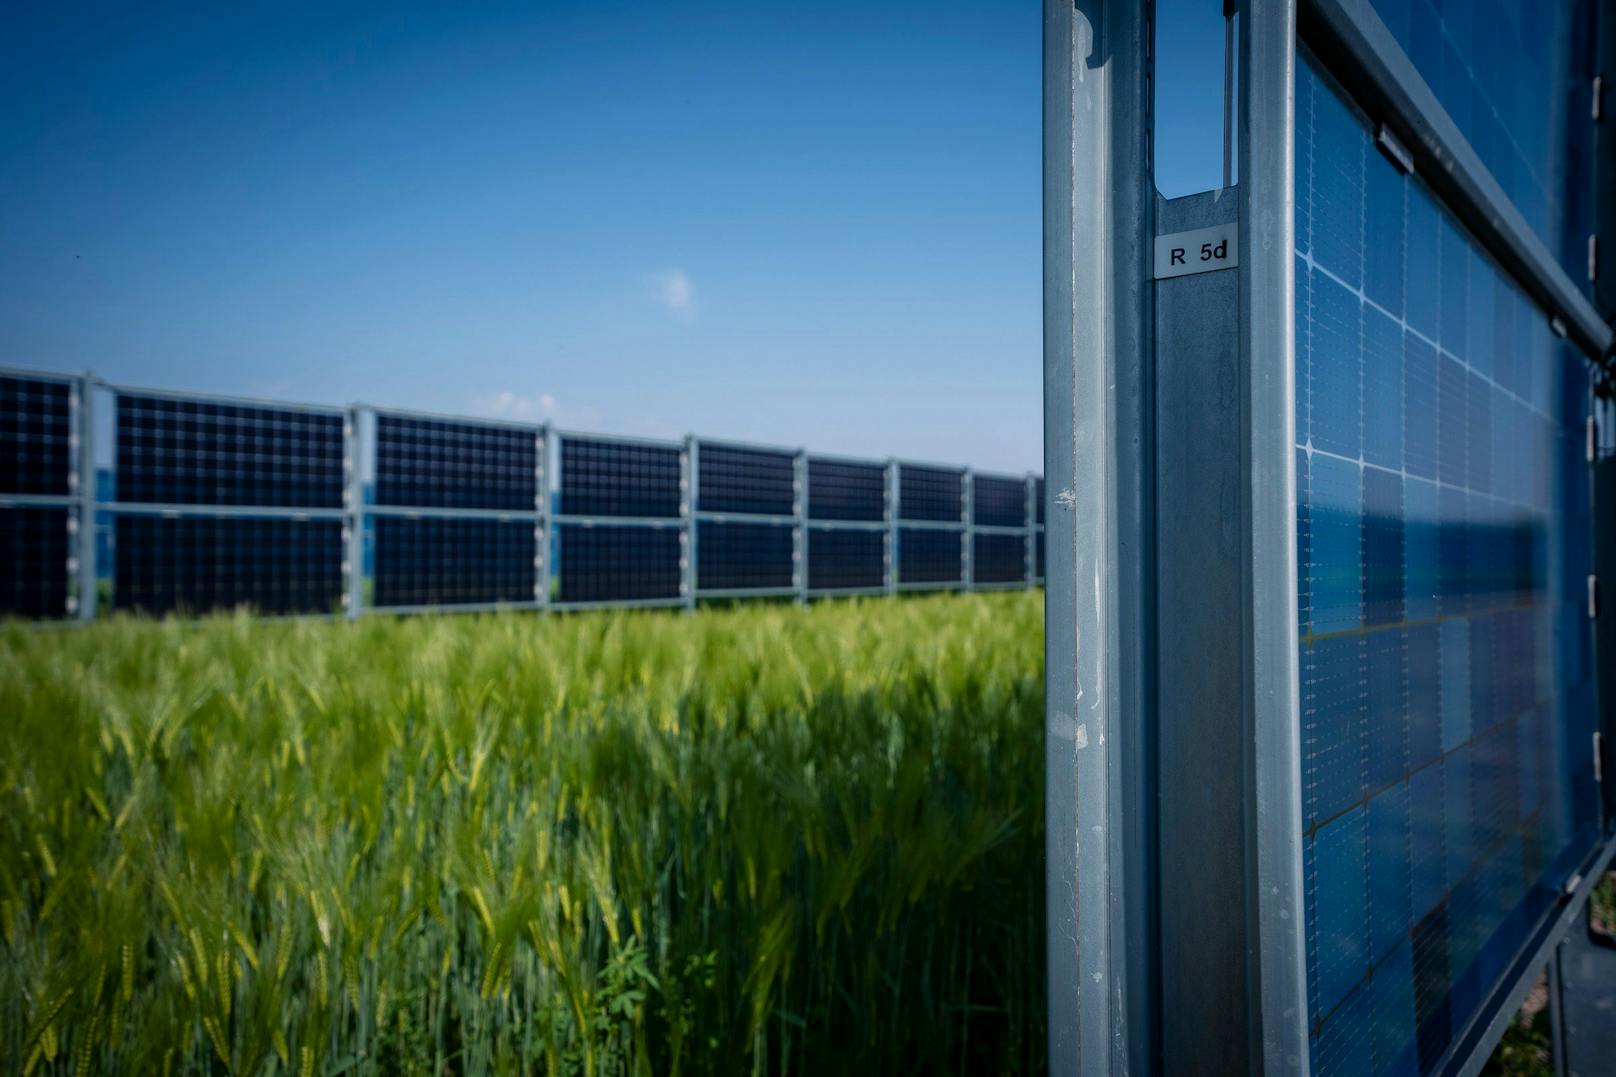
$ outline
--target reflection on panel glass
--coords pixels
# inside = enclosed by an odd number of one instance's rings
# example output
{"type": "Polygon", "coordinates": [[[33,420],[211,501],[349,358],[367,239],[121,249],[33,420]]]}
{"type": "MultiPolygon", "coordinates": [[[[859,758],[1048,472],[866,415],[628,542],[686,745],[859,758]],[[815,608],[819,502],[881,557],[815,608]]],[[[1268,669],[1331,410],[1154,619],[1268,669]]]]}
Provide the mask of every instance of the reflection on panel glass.
{"type": "Polygon", "coordinates": [[[962,581],[963,569],[963,533],[957,530],[904,528],[898,534],[898,582],[903,585],[957,583],[962,581]]]}
{"type": "Polygon", "coordinates": [[[835,590],[880,588],[884,585],[885,534],[876,530],[849,530],[809,529],[808,534],[808,585],[811,590],[835,590]]]}
{"type": "Polygon", "coordinates": [[[973,533],[972,564],[973,582],[980,584],[1024,583],[1026,575],[1026,536],[1019,534],[987,533],[973,533]]]}
{"type": "Polygon", "coordinates": [[[681,505],[681,451],[677,447],[570,437],[560,441],[560,512],[578,516],[678,517],[681,505]]]}
{"type": "Polygon", "coordinates": [[[482,510],[536,511],[537,501],[538,434],[533,430],[479,423],[396,416],[381,413],[376,420],[376,498],[377,504],[428,508],[466,508],[482,510]]]}
{"type": "Polygon", "coordinates": [[[60,618],[68,613],[70,538],[68,509],[52,507],[0,507],[0,615],[27,618],[60,618]]]}
{"type": "Polygon", "coordinates": [[[724,446],[720,444],[702,443],[699,449],[699,485],[697,508],[702,511],[762,515],[791,516],[795,511],[795,458],[791,453],[724,446]]]}
{"type": "Polygon", "coordinates": [[[435,518],[416,519],[382,516],[375,519],[374,604],[381,607],[532,602],[535,596],[535,534],[532,520],[455,519],[435,518]]]}
{"type": "Polygon", "coordinates": [[[700,521],[697,526],[697,587],[701,590],[777,589],[793,587],[794,533],[792,525],[700,521]]]}
{"type": "Polygon", "coordinates": [[[679,528],[564,524],[557,527],[554,554],[559,576],[559,597],[562,602],[589,602],[674,599],[680,595],[683,550],[679,528]]]}
{"type": "Polygon", "coordinates": [[[1587,626],[1580,604],[1589,563],[1587,484],[1581,437],[1586,383],[1581,361],[1553,337],[1546,320],[1417,181],[1406,178],[1372,150],[1366,125],[1306,62],[1298,68],[1298,209],[1296,378],[1303,803],[1309,995],[1314,1073],[1429,1073],[1463,1031],[1592,842],[1597,821],[1588,744],[1593,716],[1587,626]]]}
{"type": "Polygon", "coordinates": [[[1372,5],[1460,131],[1527,222],[1577,282],[1584,280],[1585,243],[1593,178],[1590,97],[1594,3],[1587,0],[1372,0],[1372,5]]]}
{"type": "Polygon", "coordinates": [[[115,608],[154,614],[181,611],[194,613],[245,606],[264,614],[331,613],[338,608],[342,591],[342,525],[340,521],[251,518],[128,516],[115,519],[115,608]]]}
{"type": "Polygon", "coordinates": [[[310,508],[341,508],[344,490],[344,421],[341,415],[262,406],[119,394],[116,404],[116,493],[123,502],[310,508]]]}
{"type": "Polygon", "coordinates": [[[66,382],[7,375],[0,377],[0,494],[67,496],[71,493],[72,453],[70,387],[66,382]]]}
{"type": "Polygon", "coordinates": [[[876,522],[884,520],[886,500],[886,470],[883,464],[812,458],[808,461],[809,481],[808,515],[811,519],[876,522]]]}

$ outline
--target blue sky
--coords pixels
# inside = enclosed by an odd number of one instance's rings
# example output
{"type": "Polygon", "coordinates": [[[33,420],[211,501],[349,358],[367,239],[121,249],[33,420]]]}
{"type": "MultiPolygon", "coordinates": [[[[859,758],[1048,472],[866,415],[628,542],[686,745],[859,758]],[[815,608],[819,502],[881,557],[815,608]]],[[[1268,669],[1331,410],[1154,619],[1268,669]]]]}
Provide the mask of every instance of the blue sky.
{"type": "MultiPolygon", "coordinates": [[[[0,363],[94,372],[114,381],[334,403],[354,401],[475,414],[549,418],[566,427],[672,437],[690,431],[858,454],[933,459],[1017,472],[1041,467],[1040,189],[1040,5],[1032,0],[901,4],[595,3],[513,5],[12,5],[0,53],[0,363]]],[[[1221,72],[1221,45],[1171,16],[1161,44],[1164,81],[1205,97],[1204,65],[1221,72]]],[[[1174,107],[1163,119],[1163,188],[1196,189],[1209,125],[1174,107]]]]}

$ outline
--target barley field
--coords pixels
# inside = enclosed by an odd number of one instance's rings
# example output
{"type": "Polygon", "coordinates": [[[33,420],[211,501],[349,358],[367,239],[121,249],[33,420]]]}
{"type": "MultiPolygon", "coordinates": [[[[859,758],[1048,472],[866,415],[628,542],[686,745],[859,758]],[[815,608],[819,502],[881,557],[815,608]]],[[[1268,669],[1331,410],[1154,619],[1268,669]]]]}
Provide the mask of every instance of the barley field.
{"type": "Polygon", "coordinates": [[[667,613],[262,622],[239,616],[188,622],[113,620],[82,630],[0,629],[0,1068],[8,1073],[520,1073],[597,1074],[1038,1072],[1043,1054],[1042,599],[1036,592],[667,613]]]}

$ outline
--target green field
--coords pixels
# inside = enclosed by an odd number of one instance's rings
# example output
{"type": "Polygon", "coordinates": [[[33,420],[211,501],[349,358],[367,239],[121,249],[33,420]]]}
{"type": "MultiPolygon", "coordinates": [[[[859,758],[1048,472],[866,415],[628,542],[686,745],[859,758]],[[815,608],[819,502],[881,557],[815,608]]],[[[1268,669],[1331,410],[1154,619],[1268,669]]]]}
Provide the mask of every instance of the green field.
{"type": "Polygon", "coordinates": [[[1036,592],[698,612],[263,623],[240,617],[179,624],[113,620],[82,630],[0,629],[0,1071],[9,1072],[225,1073],[486,1072],[626,1073],[1033,1072],[1043,1058],[1042,601],[1036,592]]]}

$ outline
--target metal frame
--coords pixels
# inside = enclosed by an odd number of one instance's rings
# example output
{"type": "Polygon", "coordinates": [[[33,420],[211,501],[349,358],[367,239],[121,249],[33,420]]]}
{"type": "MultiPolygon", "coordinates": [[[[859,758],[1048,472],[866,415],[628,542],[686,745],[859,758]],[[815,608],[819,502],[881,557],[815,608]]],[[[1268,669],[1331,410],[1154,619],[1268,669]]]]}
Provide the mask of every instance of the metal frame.
{"type": "Polygon", "coordinates": [[[69,396],[69,454],[68,493],[55,495],[0,493],[0,508],[58,508],[67,509],[68,557],[63,566],[66,582],[66,604],[61,612],[63,618],[85,620],[94,616],[96,604],[95,487],[92,434],[93,409],[90,394],[95,379],[89,374],[67,374],[22,368],[0,367],[0,374],[67,386],[69,396]]]}

